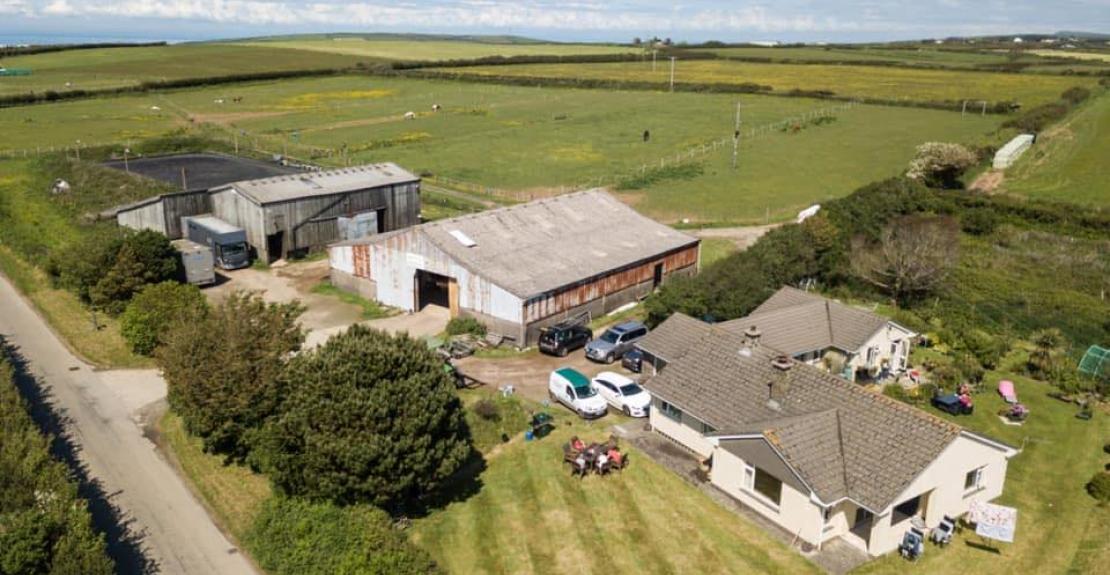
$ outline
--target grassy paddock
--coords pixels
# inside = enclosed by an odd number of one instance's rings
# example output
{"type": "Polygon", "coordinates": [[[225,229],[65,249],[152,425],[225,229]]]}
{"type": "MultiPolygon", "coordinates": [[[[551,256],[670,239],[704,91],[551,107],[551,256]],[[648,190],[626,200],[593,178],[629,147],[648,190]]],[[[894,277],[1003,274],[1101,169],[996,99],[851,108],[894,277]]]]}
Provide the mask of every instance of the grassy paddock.
{"type": "Polygon", "coordinates": [[[1094,101],[1087,103],[1068,119],[1039,135],[1036,145],[1021,158],[1018,163],[1006,172],[1002,190],[1024,196],[1056,199],[1091,205],[1110,206],[1110,173],[1107,168],[1107,160],[1110,156],[1110,95],[1103,95],[1094,101]]]}
{"type": "Polygon", "coordinates": [[[0,77],[0,95],[47,91],[94,90],[136,85],[145,81],[178,80],[188,78],[213,77],[250,73],[316,69],[345,68],[373,60],[366,55],[352,55],[292,49],[272,45],[256,46],[233,44],[182,44],[175,45],[63,51],[3,58],[3,65],[10,68],[23,68],[33,70],[30,76],[0,77]]]}
{"type": "Polygon", "coordinates": [[[471,59],[494,56],[517,56],[550,55],[562,56],[630,53],[637,49],[624,46],[593,44],[517,43],[495,43],[443,40],[400,40],[351,37],[336,37],[281,40],[264,40],[247,42],[242,45],[262,47],[274,47],[393,61],[429,61],[471,59]]]}
{"type": "MultiPolygon", "coordinates": [[[[985,100],[990,102],[1011,100],[1028,107],[1053,101],[1065,90],[1073,86],[1093,86],[1098,80],[1089,78],[988,73],[980,72],[842,65],[804,65],[773,63],[769,64],[721,60],[680,61],[676,64],[675,83],[759,84],[773,87],[775,92],[825,90],[840,96],[877,98],[886,100],[935,101],[985,100]]],[[[553,78],[577,78],[611,80],[668,82],[670,73],[669,63],[658,64],[653,72],[651,63],[625,63],[575,64],[533,64],[514,66],[484,66],[459,69],[467,74],[553,78]]]]}

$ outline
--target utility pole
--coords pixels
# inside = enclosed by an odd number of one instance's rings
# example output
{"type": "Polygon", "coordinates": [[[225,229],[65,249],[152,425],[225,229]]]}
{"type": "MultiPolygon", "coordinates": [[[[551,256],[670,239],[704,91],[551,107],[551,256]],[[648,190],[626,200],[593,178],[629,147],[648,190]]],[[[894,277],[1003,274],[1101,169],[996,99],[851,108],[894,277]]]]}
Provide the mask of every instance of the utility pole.
{"type": "Polygon", "coordinates": [[[188,191],[186,175],[186,171],[185,167],[182,167],[181,169],[182,191],[188,191]]]}
{"type": "Polygon", "coordinates": [[[670,91],[673,92],[674,90],[674,85],[675,65],[676,57],[673,56],[669,58],[671,62],[670,73],[670,91]]]}
{"type": "Polygon", "coordinates": [[[658,51],[653,48],[652,53],[652,71],[655,72],[656,70],[656,60],[657,52],[658,51]]]}
{"type": "Polygon", "coordinates": [[[80,161],[80,152],[81,142],[80,140],[76,140],[75,152],[77,161],[80,161]]]}
{"type": "Polygon", "coordinates": [[[130,153],[130,149],[126,147],[125,147],[123,151],[124,158],[125,170],[128,174],[130,172],[129,169],[128,154],[130,153]]]}
{"type": "Polygon", "coordinates": [[[733,142],[734,146],[733,146],[732,169],[736,170],[738,166],[738,153],[741,131],[741,103],[737,101],[733,142]]]}

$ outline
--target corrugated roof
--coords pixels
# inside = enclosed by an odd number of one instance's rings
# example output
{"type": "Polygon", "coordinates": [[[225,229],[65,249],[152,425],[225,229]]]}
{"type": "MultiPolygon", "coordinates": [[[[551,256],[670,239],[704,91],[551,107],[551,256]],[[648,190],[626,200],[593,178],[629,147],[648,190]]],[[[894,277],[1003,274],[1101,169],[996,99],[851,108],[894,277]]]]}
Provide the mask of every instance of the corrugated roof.
{"type": "MultiPolygon", "coordinates": [[[[680,248],[697,244],[699,240],[641,215],[603,190],[595,189],[423,224],[402,233],[420,233],[458,263],[516,296],[526,299],[553,291],[680,248]],[[474,244],[469,246],[458,238],[460,233],[474,244]]],[[[354,245],[381,242],[392,236],[372,236],[364,239],[345,242],[340,245],[354,245]]]]}
{"type": "Polygon", "coordinates": [[[784,373],[773,366],[771,361],[783,353],[766,345],[751,346],[749,355],[740,353],[746,341],[743,335],[713,325],[710,333],[644,385],[652,393],[721,431],[718,435],[760,432],[780,453],[825,503],[847,496],[876,512],[886,508],[960,433],[960,427],[800,362],[784,373]],[[770,401],[770,384],[777,382],[781,391],[775,402],[770,401]]]}
{"type": "Polygon", "coordinates": [[[365,189],[418,181],[418,177],[393,163],[380,163],[315,172],[235,182],[229,186],[258,204],[267,204],[294,200],[308,197],[338,194],[365,189]]]}
{"type": "Polygon", "coordinates": [[[765,344],[792,355],[826,349],[830,347],[853,352],[863,345],[880,329],[888,324],[889,320],[877,314],[854,308],[816,294],[790,287],[783,287],[746,317],[722,323],[722,327],[738,334],[755,325],[762,333],[762,339],[765,344]]]}

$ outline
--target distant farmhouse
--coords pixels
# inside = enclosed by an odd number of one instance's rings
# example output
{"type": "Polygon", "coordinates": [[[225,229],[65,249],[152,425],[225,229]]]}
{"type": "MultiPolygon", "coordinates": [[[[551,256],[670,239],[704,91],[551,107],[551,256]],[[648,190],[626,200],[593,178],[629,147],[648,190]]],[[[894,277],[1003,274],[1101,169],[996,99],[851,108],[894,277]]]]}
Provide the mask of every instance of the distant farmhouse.
{"type": "MultiPolygon", "coordinates": [[[[348,232],[356,228],[361,233],[383,233],[418,224],[420,208],[420,178],[391,163],[376,164],[320,171],[302,171],[279,165],[219,154],[188,154],[183,155],[134,159],[127,162],[126,169],[132,173],[182,186],[184,191],[164,194],[106,211],[101,216],[115,219],[119,225],[135,229],[153,229],[173,239],[182,237],[181,217],[208,214],[245,230],[248,242],[261,260],[270,262],[295,254],[322,250],[330,243],[357,235],[348,232]]],[[[111,162],[109,167],[125,169],[124,162],[111,162]]]]}
{"type": "Polygon", "coordinates": [[[486,324],[490,332],[521,346],[534,344],[541,328],[577,315],[599,316],[636,301],[672,277],[697,273],[699,261],[699,240],[641,215],[604,191],[591,190],[429,223],[398,231],[337,243],[329,249],[333,284],[410,312],[432,304],[448,308],[453,317],[473,317],[486,324]]]}
{"type": "Polygon", "coordinates": [[[1019,450],[980,435],[794,359],[764,342],[757,330],[745,334],[676,314],[647,337],[643,346],[665,355],[667,362],[659,374],[643,383],[653,396],[649,419],[653,430],[709,462],[711,484],[807,543],[818,546],[838,538],[874,556],[896,550],[910,525],[936,527],[944,516],[962,516],[973,501],[987,502],[1002,494],[1009,459],[1019,450]]]}
{"type": "MultiPolygon", "coordinates": [[[[799,361],[824,368],[851,380],[880,377],[885,373],[897,374],[906,370],[912,341],[916,333],[880,315],[852,307],[816,294],[790,287],[783,287],[746,317],[721,323],[717,327],[735,334],[757,334],[763,343],[799,361]]],[[[670,360],[684,354],[696,341],[687,336],[700,334],[707,326],[702,322],[681,315],[659,326],[647,339],[637,345],[645,352],[644,363],[658,371],[670,360]]]]}

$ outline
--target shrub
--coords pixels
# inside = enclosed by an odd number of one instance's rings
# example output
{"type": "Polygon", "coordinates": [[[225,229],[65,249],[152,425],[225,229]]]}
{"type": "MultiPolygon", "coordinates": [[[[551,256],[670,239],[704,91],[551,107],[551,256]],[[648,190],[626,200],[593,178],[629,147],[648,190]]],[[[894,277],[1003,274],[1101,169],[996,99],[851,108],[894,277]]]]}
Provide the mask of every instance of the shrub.
{"type": "Polygon", "coordinates": [[[1060,330],[1055,327],[1036,331],[1030,338],[1034,346],[1034,350],[1030,352],[1027,364],[1028,373],[1035,378],[1043,380],[1049,378],[1054,371],[1060,355],[1068,343],[1060,330]]]}
{"type": "Polygon", "coordinates": [[[487,399],[482,399],[476,403],[473,407],[474,412],[483,419],[489,421],[496,421],[500,419],[500,416],[497,404],[491,400],[487,399]]]}
{"type": "Polygon", "coordinates": [[[1017,117],[1006,121],[1001,125],[1005,128],[1015,128],[1023,132],[1040,132],[1049,125],[1065,117],[1070,109],[1067,104],[1060,102],[1053,102],[1031,108],[1017,117]]]}
{"type": "Polygon", "coordinates": [[[95,236],[83,242],[65,247],[51,256],[46,269],[58,285],[74,292],[85,302],[114,315],[123,312],[128,301],[146,285],[177,279],[180,265],[179,255],[164,234],[149,230],[120,234],[115,231],[95,236]]]}
{"type": "Polygon", "coordinates": [[[978,161],[976,154],[961,144],[952,143],[928,142],[917,147],[915,156],[909,166],[907,177],[921,181],[929,187],[956,189],[963,187],[959,180],[966,170],[978,161]]]}
{"type": "Polygon", "coordinates": [[[27,406],[13,382],[11,369],[0,348],[0,574],[54,573],[58,574],[109,575],[115,571],[107,554],[104,537],[94,531],[86,502],[78,496],[77,485],[71,481],[67,466],[51,458],[49,439],[42,435],[27,411],[27,406]]]}
{"type": "Polygon", "coordinates": [[[329,575],[337,573],[375,575],[420,575],[440,572],[433,561],[423,550],[409,543],[403,534],[393,529],[388,516],[380,510],[364,505],[341,507],[326,503],[318,503],[275,497],[266,502],[247,534],[246,541],[253,555],[267,572],[273,575],[329,575]]]}
{"type": "Polygon", "coordinates": [[[882,390],[883,395],[901,402],[908,403],[913,403],[909,395],[901,385],[895,384],[885,385],[882,390]]]}
{"type": "Polygon", "coordinates": [[[997,227],[999,223],[999,218],[993,211],[986,209],[974,209],[969,211],[961,217],[961,227],[964,232],[974,235],[982,236],[992,233],[997,227]]]}
{"type": "Polygon", "coordinates": [[[963,381],[974,383],[981,382],[985,374],[985,370],[976,358],[969,353],[958,353],[954,360],[953,365],[958,372],[963,381]]]}
{"type": "Polygon", "coordinates": [[[303,309],[298,303],[280,304],[266,303],[256,294],[237,292],[195,321],[177,323],[167,334],[164,345],[158,349],[157,357],[168,385],[169,404],[182,418],[189,432],[202,438],[206,451],[226,454],[235,459],[243,459],[252,447],[254,434],[268,418],[276,413],[286,394],[286,387],[279,377],[289,354],[299,349],[305,335],[297,320],[303,309]]]}
{"type": "Polygon", "coordinates": [[[332,338],[321,347],[294,357],[281,377],[290,392],[280,415],[266,425],[260,462],[278,489],[286,494],[339,503],[367,502],[384,506],[404,506],[434,492],[463,465],[472,452],[470,434],[464,421],[463,408],[450,377],[444,372],[442,360],[421,341],[356,325],[332,338]],[[321,424],[321,411],[327,412],[327,424],[321,424]]]}
{"type": "Polygon", "coordinates": [[[1104,503],[1110,502],[1110,472],[1106,471],[1100,471],[1095,474],[1088,483],[1086,487],[1088,493],[1098,501],[1104,503]]]}
{"type": "Polygon", "coordinates": [[[1103,449],[1104,453],[1109,454],[1110,454],[1110,441],[1108,441],[1104,444],[1103,449]]]}
{"type": "Polygon", "coordinates": [[[206,306],[206,300],[196,286],[171,282],[165,282],[144,287],[129,303],[120,320],[121,333],[134,352],[148,356],[152,355],[156,347],[161,344],[170,327],[183,319],[200,317],[206,306]]]}
{"type": "Polygon", "coordinates": [[[487,329],[485,325],[476,319],[471,317],[457,317],[450,320],[446,328],[446,332],[449,336],[466,335],[473,335],[478,337],[482,337],[486,335],[487,329]]]}
{"type": "Polygon", "coordinates": [[[1091,93],[1089,89],[1080,86],[1076,86],[1068,89],[1061,94],[1061,99],[1074,106],[1079,104],[1086,100],[1090,97],[1091,93]]]}

